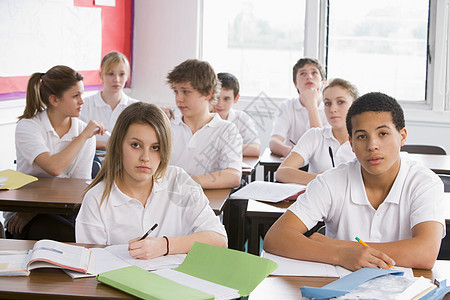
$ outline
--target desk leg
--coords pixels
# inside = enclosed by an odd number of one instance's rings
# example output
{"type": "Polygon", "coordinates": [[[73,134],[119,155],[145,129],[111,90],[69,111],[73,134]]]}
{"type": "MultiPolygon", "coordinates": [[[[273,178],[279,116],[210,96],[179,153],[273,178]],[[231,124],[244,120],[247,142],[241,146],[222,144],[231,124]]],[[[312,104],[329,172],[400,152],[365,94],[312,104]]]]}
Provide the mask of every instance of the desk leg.
{"type": "Polygon", "coordinates": [[[229,199],[225,207],[224,211],[224,215],[223,222],[228,235],[228,247],[237,250],[244,251],[245,237],[245,217],[247,209],[248,200],[234,199],[229,199]]]}
{"type": "Polygon", "coordinates": [[[258,217],[250,217],[250,233],[248,237],[248,253],[254,254],[259,256],[260,255],[259,250],[259,246],[260,232],[259,228],[261,223],[258,217]]]}

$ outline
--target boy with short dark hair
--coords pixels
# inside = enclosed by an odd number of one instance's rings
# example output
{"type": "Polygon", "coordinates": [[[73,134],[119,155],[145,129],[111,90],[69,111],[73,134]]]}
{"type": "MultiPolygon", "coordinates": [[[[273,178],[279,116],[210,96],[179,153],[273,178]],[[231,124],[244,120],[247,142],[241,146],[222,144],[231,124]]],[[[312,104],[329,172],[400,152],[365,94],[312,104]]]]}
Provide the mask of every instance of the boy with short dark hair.
{"type": "Polygon", "coordinates": [[[349,109],[346,120],[350,143],[357,159],[339,166],[320,175],[309,184],[306,191],[272,227],[267,234],[264,243],[264,250],[275,254],[297,259],[321,262],[342,266],[353,271],[365,267],[389,268],[388,264],[406,267],[432,269],[438,253],[444,230],[445,219],[443,215],[443,183],[436,174],[418,163],[400,155],[400,148],[405,142],[407,134],[402,109],[395,99],[381,93],[369,93],[358,98],[349,109]],[[320,221],[324,221],[326,225],[326,236],[316,233],[308,237],[302,235],[320,221]],[[364,247],[355,241],[357,235],[370,246],[364,247]]]}
{"type": "Polygon", "coordinates": [[[176,116],[172,123],[172,152],[170,164],[182,167],[198,183],[205,189],[212,188],[227,188],[239,186],[240,182],[242,166],[242,138],[234,124],[221,119],[219,115],[209,113],[209,105],[215,103],[219,85],[216,74],[208,62],[193,59],[189,59],[175,67],[167,76],[167,81],[175,94],[176,104],[182,115],[176,116]]]}
{"type": "Polygon", "coordinates": [[[295,144],[306,131],[314,127],[323,127],[327,122],[324,112],[321,97],[321,90],[326,80],[326,75],[321,65],[316,59],[308,58],[302,58],[293,66],[293,82],[299,94],[299,96],[283,101],[279,107],[280,111],[278,115],[274,120],[269,146],[272,152],[281,156],[286,157],[290,152],[295,144]]]}
{"type": "Polygon", "coordinates": [[[217,112],[223,120],[228,120],[236,125],[243,140],[243,156],[259,156],[260,152],[260,146],[261,142],[256,129],[255,122],[243,111],[233,109],[232,105],[237,102],[240,96],[239,93],[239,83],[236,77],[229,73],[217,73],[218,78],[221,83],[221,89],[219,94],[217,103],[212,106],[212,111],[217,112]]]}

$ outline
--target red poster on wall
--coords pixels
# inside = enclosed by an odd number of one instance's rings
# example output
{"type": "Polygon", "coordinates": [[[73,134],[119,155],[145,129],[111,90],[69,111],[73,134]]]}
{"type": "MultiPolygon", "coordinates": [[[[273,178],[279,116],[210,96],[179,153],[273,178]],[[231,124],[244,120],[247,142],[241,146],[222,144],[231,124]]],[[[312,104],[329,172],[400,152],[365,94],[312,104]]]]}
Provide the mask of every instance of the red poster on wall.
{"type": "MultiPolygon", "coordinates": [[[[133,0],[115,0],[115,7],[105,6],[96,6],[93,0],[73,0],[73,6],[101,8],[101,57],[111,51],[118,51],[126,55],[131,64],[133,28],[133,0]]],[[[23,74],[23,76],[0,77],[0,100],[4,100],[24,98],[28,79],[31,74],[23,74]]],[[[76,70],[84,76],[84,83],[86,90],[97,88],[101,83],[99,76],[100,61],[99,60],[97,69],[87,70],[76,70]]],[[[81,43],[83,41],[74,41],[74,46],[81,43]]],[[[46,70],[36,70],[36,72],[43,72],[46,70]]],[[[32,28],[29,30],[37,30],[32,28]]]]}

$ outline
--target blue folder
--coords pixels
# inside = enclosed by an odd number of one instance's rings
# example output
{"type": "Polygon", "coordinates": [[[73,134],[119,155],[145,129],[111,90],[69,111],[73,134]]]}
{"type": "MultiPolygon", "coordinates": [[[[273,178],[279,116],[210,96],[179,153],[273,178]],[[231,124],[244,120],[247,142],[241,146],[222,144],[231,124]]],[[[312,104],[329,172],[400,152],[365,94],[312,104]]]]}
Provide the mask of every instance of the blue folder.
{"type": "Polygon", "coordinates": [[[405,273],[403,271],[383,269],[367,268],[363,268],[354,272],[320,288],[315,287],[311,287],[305,286],[300,288],[303,297],[311,298],[322,299],[337,297],[342,296],[346,294],[356,288],[363,283],[372,279],[389,274],[401,276],[405,273]]]}

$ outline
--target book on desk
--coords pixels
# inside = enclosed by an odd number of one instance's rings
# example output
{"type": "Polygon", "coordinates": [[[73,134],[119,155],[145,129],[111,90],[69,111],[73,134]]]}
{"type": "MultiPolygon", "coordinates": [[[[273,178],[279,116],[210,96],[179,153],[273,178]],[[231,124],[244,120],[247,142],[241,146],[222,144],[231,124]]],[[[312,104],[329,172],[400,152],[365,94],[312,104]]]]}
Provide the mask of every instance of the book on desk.
{"type": "Polygon", "coordinates": [[[28,253],[18,253],[13,250],[9,252],[3,251],[0,255],[0,276],[28,276],[31,270],[38,268],[43,268],[48,267],[66,269],[82,273],[89,273],[93,258],[92,251],[89,249],[84,247],[48,240],[41,240],[36,242],[32,250],[28,251],[28,253]]]}

